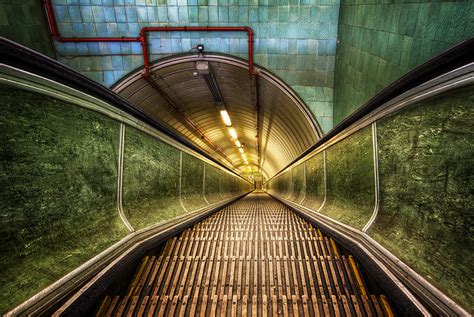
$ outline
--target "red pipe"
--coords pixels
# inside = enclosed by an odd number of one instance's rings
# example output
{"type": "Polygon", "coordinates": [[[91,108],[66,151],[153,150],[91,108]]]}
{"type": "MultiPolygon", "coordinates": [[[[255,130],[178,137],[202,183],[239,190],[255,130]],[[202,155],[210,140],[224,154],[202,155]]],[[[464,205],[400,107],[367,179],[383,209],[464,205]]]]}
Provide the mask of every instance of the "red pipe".
{"type": "Polygon", "coordinates": [[[253,30],[249,27],[232,27],[228,26],[220,27],[193,27],[189,26],[167,27],[143,27],[140,31],[139,37],[64,37],[60,36],[57,28],[51,0],[43,0],[45,10],[48,20],[51,35],[54,40],[61,42],[140,42],[141,44],[145,69],[145,78],[149,79],[149,62],[148,58],[146,32],[172,32],[174,31],[181,32],[204,31],[209,32],[246,32],[248,37],[248,57],[249,73],[254,76],[257,75],[253,63],[253,30]]]}

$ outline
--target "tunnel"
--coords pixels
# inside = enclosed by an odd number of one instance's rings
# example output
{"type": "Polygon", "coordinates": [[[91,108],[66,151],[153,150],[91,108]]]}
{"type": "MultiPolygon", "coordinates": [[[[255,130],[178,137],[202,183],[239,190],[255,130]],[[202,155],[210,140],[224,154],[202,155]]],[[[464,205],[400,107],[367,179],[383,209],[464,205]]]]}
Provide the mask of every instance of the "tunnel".
{"type": "Polygon", "coordinates": [[[0,176],[1,200],[0,311],[3,316],[459,316],[471,316],[473,309],[473,186],[474,48],[473,5],[466,1],[359,1],[67,0],[4,1],[0,5],[0,176]]]}

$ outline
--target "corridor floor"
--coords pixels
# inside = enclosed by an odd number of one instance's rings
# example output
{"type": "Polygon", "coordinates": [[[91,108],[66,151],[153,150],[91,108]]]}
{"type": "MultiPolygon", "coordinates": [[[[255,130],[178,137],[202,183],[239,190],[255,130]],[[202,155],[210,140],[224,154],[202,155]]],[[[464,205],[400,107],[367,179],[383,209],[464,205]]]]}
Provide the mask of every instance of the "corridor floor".
{"type": "Polygon", "coordinates": [[[223,209],[169,240],[160,255],[147,256],[143,258],[129,287],[121,294],[110,294],[106,296],[97,311],[97,316],[306,316],[391,316],[392,312],[385,295],[370,294],[356,260],[345,252],[332,240],[281,203],[264,193],[253,193],[223,209]]]}

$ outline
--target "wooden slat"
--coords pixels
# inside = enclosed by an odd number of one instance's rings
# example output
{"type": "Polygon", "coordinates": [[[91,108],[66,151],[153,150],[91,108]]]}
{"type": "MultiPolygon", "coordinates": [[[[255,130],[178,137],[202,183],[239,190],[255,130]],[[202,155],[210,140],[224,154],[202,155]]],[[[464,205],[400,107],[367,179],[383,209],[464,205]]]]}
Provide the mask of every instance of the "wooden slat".
{"type": "Polygon", "coordinates": [[[347,297],[344,295],[342,295],[341,298],[343,309],[346,316],[351,316],[352,314],[349,303],[347,300],[347,297]]]}
{"type": "Polygon", "coordinates": [[[161,301],[158,313],[158,317],[163,317],[165,313],[166,310],[169,297],[166,295],[161,298],[161,301]]]}
{"type": "Polygon", "coordinates": [[[118,304],[120,299],[120,296],[114,296],[114,297],[109,306],[109,307],[104,316],[112,316],[115,309],[117,309],[118,304]]]}
{"type": "Polygon", "coordinates": [[[288,208],[274,201],[266,200],[264,204],[243,200],[222,210],[167,241],[162,253],[145,256],[139,265],[128,288],[122,296],[105,296],[97,312],[98,316],[198,316],[206,317],[218,315],[245,316],[383,316],[394,316],[387,298],[369,295],[356,260],[330,238],[295,214],[288,208]]]}
{"type": "Polygon", "coordinates": [[[166,256],[163,263],[161,268],[160,269],[160,273],[158,276],[157,281],[153,290],[152,296],[157,296],[158,293],[160,289],[161,284],[163,280],[164,275],[166,272],[167,271],[170,260],[170,256],[166,256]]]}
{"type": "Polygon", "coordinates": [[[366,292],[364,283],[360,274],[359,271],[358,267],[353,257],[351,256],[349,256],[349,261],[348,261],[351,268],[353,274],[354,274],[357,285],[361,295],[367,295],[366,292]]]}
{"type": "Polygon", "coordinates": [[[308,302],[308,296],[306,295],[302,295],[302,302],[303,312],[303,316],[310,316],[310,314],[308,302]]]}
{"type": "Polygon", "coordinates": [[[205,317],[206,315],[207,308],[208,302],[208,295],[204,293],[200,308],[200,317],[205,317]]]}
{"type": "Polygon", "coordinates": [[[311,297],[313,312],[314,315],[317,316],[324,314],[323,310],[322,312],[322,307],[318,304],[318,300],[316,296],[317,295],[312,295],[311,297]]]}
{"type": "Polygon", "coordinates": [[[292,295],[292,304],[293,316],[299,316],[299,313],[298,300],[296,295],[292,295]]]}
{"type": "Polygon", "coordinates": [[[128,296],[124,296],[120,303],[120,304],[116,313],[116,316],[122,316],[125,311],[127,304],[128,304],[129,296],[127,295],[128,296]]]}
{"type": "Polygon", "coordinates": [[[331,299],[333,307],[335,317],[340,317],[341,315],[340,309],[339,308],[338,301],[335,295],[331,295],[331,299]]]}
{"type": "Polygon", "coordinates": [[[329,304],[325,295],[322,295],[321,297],[323,312],[325,316],[329,316],[330,314],[329,304]]]}
{"type": "Polygon", "coordinates": [[[377,316],[383,316],[383,312],[381,306],[380,306],[376,296],[375,295],[371,295],[370,297],[371,299],[377,314],[377,316]]]}
{"type": "Polygon", "coordinates": [[[109,306],[111,302],[111,297],[107,295],[108,296],[105,296],[96,314],[97,317],[101,317],[104,316],[107,311],[109,306]]]}
{"type": "Polygon", "coordinates": [[[370,305],[369,300],[367,296],[361,296],[363,304],[364,309],[366,314],[368,317],[372,317],[373,315],[372,309],[370,305]]]}
{"type": "Polygon", "coordinates": [[[140,317],[144,315],[147,305],[148,304],[149,296],[143,296],[140,302],[140,306],[138,307],[138,311],[136,315],[138,317],[140,317]]]}
{"type": "Polygon", "coordinates": [[[361,308],[357,299],[357,296],[353,295],[351,295],[351,300],[357,317],[362,316],[362,312],[361,308]]]}
{"type": "Polygon", "coordinates": [[[380,296],[380,301],[382,309],[383,310],[384,316],[389,317],[393,317],[394,315],[394,314],[391,308],[387,298],[383,295],[380,296]]]}
{"type": "Polygon", "coordinates": [[[251,316],[253,317],[257,317],[258,313],[257,299],[257,295],[253,295],[252,298],[252,309],[251,316]]]}
{"type": "Polygon", "coordinates": [[[180,306],[179,315],[179,317],[183,317],[186,316],[186,313],[188,301],[189,296],[188,298],[187,294],[185,297],[184,295],[182,302],[180,306]]]}
{"type": "Polygon", "coordinates": [[[242,316],[246,317],[248,314],[248,306],[247,308],[248,301],[248,297],[247,295],[243,295],[242,300],[242,316]]]}
{"type": "Polygon", "coordinates": [[[220,316],[224,316],[225,317],[227,314],[228,297],[227,295],[223,295],[222,298],[222,303],[220,312],[220,316]]]}
{"type": "Polygon", "coordinates": [[[152,317],[150,316],[155,316],[155,313],[160,301],[160,300],[159,296],[154,296],[151,298],[151,302],[149,306],[147,316],[152,317]]]}
{"type": "Polygon", "coordinates": [[[212,300],[211,307],[210,316],[217,316],[217,312],[218,296],[216,295],[212,295],[212,300]]]}
{"type": "Polygon", "coordinates": [[[233,295],[232,300],[231,317],[236,317],[237,315],[238,302],[238,298],[237,295],[233,295]]]}
{"type": "Polygon", "coordinates": [[[281,296],[282,300],[282,312],[284,317],[288,317],[289,315],[288,304],[287,300],[287,296],[283,295],[281,296]]]}
{"type": "Polygon", "coordinates": [[[149,256],[145,256],[142,260],[138,270],[133,279],[132,283],[131,283],[127,293],[128,296],[132,296],[134,292],[136,287],[138,284],[141,277],[143,271],[145,270],[148,263],[149,256]]]}
{"type": "Polygon", "coordinates": [[[177,286],[178,288],[178,283],[180,279],[182,276],[183,267],[185,263],[185,257],[181,255],[180,254],[178,262],[178,266],[176,270],[173,274],[173,277],[171,281],[170,289],[168,292],[168,293],[170,296],[174,296],[176,291],[177,286]]]}
{"type": "Polygon", "coordinates": [[[267,317],[268,315],[268,302],[267,295],[262,295],[262,317],[267,317]]]}
{"type": "Polygon", "coordinates": [[[135,313],[135,309],[138,303],[139,297],[140,296],[133,296],[129,307],[128,307],[126,316],[129,317],[130,317],[135,313]]]}
{"type": "Polygon", "coordinates": [[[278,312],[278,306],[277,297],[276,295],[272,295],[272,314],[270,315],[275,316],[279,315],[278,312]]]}

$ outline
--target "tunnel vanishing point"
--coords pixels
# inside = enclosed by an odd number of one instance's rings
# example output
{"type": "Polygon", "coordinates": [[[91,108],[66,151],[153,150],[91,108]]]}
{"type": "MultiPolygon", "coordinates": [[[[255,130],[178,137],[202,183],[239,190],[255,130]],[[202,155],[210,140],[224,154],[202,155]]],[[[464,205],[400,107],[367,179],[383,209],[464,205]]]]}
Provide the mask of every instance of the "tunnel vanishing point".
{"type": "Polygon", "coordinates": [[[474,313],[474,1],[328,0],[0,0],[0,313],[4,316],[468,316],[474,313]]]}

